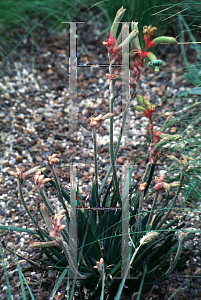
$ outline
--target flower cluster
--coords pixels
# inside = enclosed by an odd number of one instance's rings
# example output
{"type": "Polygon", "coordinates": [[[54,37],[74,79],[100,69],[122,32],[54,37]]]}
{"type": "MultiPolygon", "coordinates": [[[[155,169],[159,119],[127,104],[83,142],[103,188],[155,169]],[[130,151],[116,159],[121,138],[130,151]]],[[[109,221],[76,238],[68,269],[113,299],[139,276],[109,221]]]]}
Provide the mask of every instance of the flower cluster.
{"type": "Polygon", "coordinates": [[[163,193],[164,192],[170,189],[170,188],[169,184],[168,184],[163,181],[164,179],[164,174],[160,175],[160,177],[159,179],[156,175],[155,180],[156,183],[154,187],[156,191],[159,191],[163,193]]]}
{"type": "Polygon", "coordinates": [[[54,155],[49,155],[47,156],[47,160],[50,166],[54,166],[55,163],[59,162],[59,160],[56,156],[58,155],[56,154],[52,154],[54,155]]]}
{"type": "Polygon", "coordinates": [[[140,192],[144,192],[145,189],[147,185],[147,183],[142,181],[143,182],[139,182],[138,187],[140,192]]]}
{"type": "Polygon", "coordinates": [[[36,166],[38,167],[35,167],[23,173],[19,168],[16,168],[16,172],[12,171],[9,172],[9,174],[13,176],[17,179],[21,181],[22,181],[28,178],[28,176],[33,174],[37,172],[38,171],[40,171],[40,166],[36,166]]]}
{"type": "Polygon", "coordinates": [[[155,163],[159,157],[161,152],[160,150],[163,145],[164,145],[169,141],[171,141],[176,140],[180,138],[180,135],[177,134],[173,135],[167,134],[160,131],[155,132],[153,131],[154,138],[151,143],[150,145],[151,149],[150,153],[151,155],[151,161],[149,162],[155,163]]]}
{"type": "Polygon", "coordinates": [[[96,261],[96,266],[93,267],[97,269],[99,269],[97,270],[101,273],[103,270],[104,262],[103,258],[100,258],[100,261],[96,261]]]}
{"type": "Polygon", "coordinates": [[[93,116],[89,118],[89,120],[91,128],[95,127],[95,129],[101,128],[100,127],[101,125],[104,120],[108,119],[113,117],[115,115],[112,113],[108,113],[104,116],[100,115],[96,117],[93,117],[93,116]]]}
{"type": "Polygon", "coordinates": [[[29,246],[33,248],[45,247],[58,246],[62,243],[63,239],[61,233],[61,231],[67,226],[62,224],[61,223],[62,218],[63,219],[65,215],[64,215],[66,211],[64,210],[62,210],[54,215],[54,219],[52,220],[49,216],[48,210],[46,206],[42,203],[40,206],[40,211],[42,215],[46,225],[49,232],[50,237],[54,239],[55,240],[44,242],[35,242],[29,246]]]}
{"type": "Polygon", "coordinates": [[[153,47],[159,44],[164,43],[168,43],[173,44],[177,43],[176,39],[172,37],[161,36],[154,39],[150,41],[151,37],[157,30],[157,28],[151,25],[143,27],[143,31],[145,43],[146,43],[144,52],[142,51],[139,40],[138,35],[138,22],[132,22],[131,27],[132,30],[128,37],[126,37],[122,42],[123,32],[128,29],[128,25],[124,24],[118,37],[116,37],[119,23],[121,20],[125,11],[122,6],[117,12],[113,23],[111,28],[110,35],[109,39],[103,42],[103,45],[107,47],[108,49],[109,60],[112,67],[113,67],[112,74],[107,74],[107,77],[111,80],[123,80],[129,83],[132,90],[133,88],[133,94],[140,77],[140,73],[144,64],[146,57],[149,61],[149,67],[155,66],[155,71],[159,71],[159,67],[164,63],[160,60],[157,60],[157,58],[152,52],[148,51],[150,47],[153,47]],[[130,48],[129,52],[130,58],[130,78],[126,78],[120,76],[121,71],[122,57],[122,48],[129,43],[130,48]]]}
{"type": "Polygon", "coordinates": [[[54,228],[56,232],[61,232],[66,226],[67,225],[63,225],[62,226],[61,221],[64,217],[66,212],[63,208],[62,210],[55,214],[54,218],[55,222],[54,226],[53,224],[53,228],[54,228]]]}
{"type": "Polygon", "coordinates": [[[155,133],[153,126],[153,114],[156,110],[156,109],[155,105],[150,103],[147,99],[143,98],[143,97],[137,93],[136,98],[141,105],[134,106],[135,111],[136,110],[144,113],[146,117],[148,117],[150,125],[151,137],[151,142],[150,147],[151,145],[151,152],[150,150],[151,157],[150,162],[155,163],[160,156],[160,150],[161,146],[162,146],[170,140],[175,140],[179,138],[181,136],[177,135],[171,135],[164,133],[161,131],[156,131],[155,133]]]}
{"type": "Polygon", "coordinates": [[[173,182],[169,184],[165,182],[164,183],[164,179],[165,175],[163,174],[161,174],[159,179],[156,175],[155,180],[156,183],[154,187],[156,191],[161,192],[159,193],[164,193],[165,191],[169,191],[171,187],[175,187],[179,186],[180,183],[178,182],[173,182]]]}
{"type": "Polygon", "coordinates": [[[51,180],[50,178],[44,178],[44,175],[41,175],[41,171],[43,171],[47,168],[42,168],[42,169],[36,172],[33,178],[34,178],[34,182],[37,187],[41,190],[44,188],[45,183],[51,180]]]}
{"type": "Polygon", "coordinates": [[[137,94],[136,97],[136,99],[140,102],[141,106],[135,106],[134,108],[135,110],[144,112],[145,116],[147,116],[149,119],[151,125],[153,124],[152,119],[152,115],[154,111],[155,113],[156,109],[155,105],[150,103],[147,99],[145,99],[140,95],[137,94]]]}
{"type": "Polygon", "coordinates": [[[187,169],[189,165],[189,161],[194,159],[192,157],[188,157],[188,160],[187,157],[185,155],[181,154],[181,156],[180,160],[176,158],[176,157],[172,155],[168,155],[168,158],[172,160],[176,164],[180,167],[181,170],[187,170],[187,169]]]}

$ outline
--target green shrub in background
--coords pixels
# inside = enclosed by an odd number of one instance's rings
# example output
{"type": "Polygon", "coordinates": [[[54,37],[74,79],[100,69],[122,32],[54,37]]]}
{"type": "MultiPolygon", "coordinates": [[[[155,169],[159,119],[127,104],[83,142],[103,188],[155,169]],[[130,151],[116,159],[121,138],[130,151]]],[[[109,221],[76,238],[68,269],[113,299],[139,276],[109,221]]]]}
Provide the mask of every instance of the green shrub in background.
{"type": "MultiPolygon", "coordinates": [[[[38,48],[45,38],[50,32],[62,30],[61,21],[83,21],[91,19],[95,19],[98,21],[106,22],[108,26],[106,30],[110,27],[115,15],[115,11],[121,6],[121,1],[112,0],[99,2],[82,0],[71,1],[67,0],[45,0],[41,1],[33,0],[19,0],[16,5],[16,0],[0,0],[0,28],[1,32],[0,45],[0,51],[2,58],[7,59],[10,53],[17,49],[18,45],[24,42],[29,36],[37,50],[38,48]],[[41,41],[38,45],[34,36],[38,31],[44,30],[42,33],[41,41]]],[[[143,45],[143,39],[142,28],[146,22],[146,24],[155,24],[158,28],[159,34],[164,34],[167,30],[177,19],[177,11],[187,7],[190,9],[195,8],[195,5],[191,5],[191,1],[183,1],[179,2],[175,0],[169,0],[165,3],[160,0],[153,0],[149,1],[145,0],[124,0],[124,5],[127,10],[122,20],[126,22],[130,20],[135,19],[138,23],[139,33],[141,42],[143,45]]],[[[173,26],[174,30],[176,31],[176,26],[173,26]]],[[[197,14],[197,7],[195,11],[197,14]]]]}
{"type": "Polygon", "coordinates": [[[35,47],[37,51],[41,44],[50,32],[59,31],[63,28],[60,21],[75,21],[77,16],[83,16],[83,19],[87,19],[90,12],[87,10],[88,6],[88,2],[83,0],[83,1],[78,0],[74,1],[62,0],[44,0],[40,1],[34,0],[21,0],[17,1],[11,0],[0,0],[0,28],[1,32],[0,45],[0,54],[4,60],[8,58],[11,53],[16,50],[19,45],[24,43],[30,36],[32,41],[29,46],[31,47],[35,47]],[[41,36],[42,34],[40,43],[36,43],[35,35],[38,35],[39,31],[41,36]]]}
{"type": "MultiPolygon", "coordinates": [[[[143,0],[125,0],[124,5],[126,11],[122,19],[123,23],[133,19],[138,22],[139,34],[140,39],[143,46],[143,36],[142,29],[145,23],[148,24],[154,24],[158,29],[160,34],[164,34],[170,24],[169,22],[162,22],[164,18],[163,13],[157,13],[165,9],[167,9],[170,5],[167,15],[170,15],[174,10],[176,1],[172,1],[168,0],[165,4],[160,0],[153,0],[149,1],[143,0]]],[[[122,3],[120,0],[116,1],[112,0],[110,1],[104,1],[97,5],[97,7],[100,7],[104,13],[104,14],[109,25],[111,23],[115,16],[115,12],[122,3]]]]}
{"type": "Polygon", "coordinates": [[[181,50],[186,66],[186,72],[183,76],[183,78],[194,86],[193,88],[179,93],[180,96],[187,95],[201,95],[201,47],[199,43],[197,43],[197,41],[195,37],[197,29],[199,30],[199,26],[195,25],[196,23],[196,18],[190,23],[190,27],[186,21],[186,17],[179,15],[178,20],[178,28],[181,29],[181,34],[179,35],[179,39],[181,43],[181,50]],[[197,59],[195,63],[191,65],[189,63],[187,55],[185,49],[184,45],[186,40],[189,41],[190,39],[190,47],[194,52],[197,59]]]}

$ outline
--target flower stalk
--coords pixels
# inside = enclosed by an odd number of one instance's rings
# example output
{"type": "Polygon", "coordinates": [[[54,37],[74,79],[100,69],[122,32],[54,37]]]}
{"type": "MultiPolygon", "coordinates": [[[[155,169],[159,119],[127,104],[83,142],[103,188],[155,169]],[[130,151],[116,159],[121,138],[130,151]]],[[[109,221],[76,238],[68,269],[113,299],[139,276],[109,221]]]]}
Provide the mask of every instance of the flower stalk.
{"type": "Polygon", "coordinates": [[[94,151],[94,158],[95,174],[95,180],[97,195],[98,193],[98,173],[97,158],[97,146],[96,133],[96,129],[94,126],[92,130],[93,135],[94,151]]]}
{"type": "Polygon", "coordinates": [[[55,182],[58,198],[62,205],[64,210],[66,211],[66,216],[69,222],[69,216],[67,207],[63,198],[62,192],[58,181],[56,173],[54,168],[54,164],[58,162],[59,162],[59,160],[56,156],[58,155],[56,154],[52,154],[54,155],[48,155],[47,158],[48,164],[50,168],[55,182]]]}
{"type": "Polygon", "coordinates": [[[103,121],[107,119],[112,119],[114,115],[113,113],[108,113],[104,116],[100,115],[97,117],[93,117],[89,118],[90,125],[92,129],[92,133],[94,146],[94,157],[95,175],[95,179],[97,195],[98,195],[98,172],[97,155],[97,144],[96,133],[96,129],[100,128],[100,125],[101,127],[103,121]]]}
{"type": "Polygon", "coordinates": [[[141,234],[142,228],[142,211],[143,203],[144,191],[147,185],[147,183],[145,182],[140,182],[138,186],[139,194],[139,202],[138,217],[138,236],[142,235],[141,234]]]}
{"type": "Polygon", "coordinates": [[[158,199],[159,193],[159,191],[156,191],[153,203],[151,209],[147,223],[146,227],[149,226],[150,222],[151,223],[153,216],[156,204],[158,199]]]}
{"type": "MultiPolygon", "coordinates": [[[[113,138],[113,118],[111,118],[110,121],[110,156],[112,167],[114,179],[115,189],[116,191],[118,184],[116,172],[115,163],[114,151],[113,138]]],[[[113,113],[114,92],[114,80],[110,80],[109,88],[110,92],[110,113],[114,114],[113,113]]],[[[112,74],[112,67],[110,64],[110,74],[112,74]]]]}
{"type": "MultiPolygon", "coordinates": [[[[42,230],[38,224],[35,220],[30,212],[30,211],[27,206],[23,195],[22,186],[22,181],[20,180],[17,181],[18,185],[18,189],[22,203],[29,217],[35,226],[39,231],[42,236],[45,235],[44,231],[42,231],[42,230]]],[[[50,238],[48,237],[50,236],[46,235],[47,238],[50,238]]]]}
{"type": "Polygon", "coordinates": [[[159,224],[157,226],[157,230],[159,230],[164,223],[165,225],[165,223],[173,209],[174,208],[179,194],[182,186],[184,177],[184,173],[182,171],[180,176],[179,187],[178,185],[177,190],[172,202],[172,203],[166,214],[159,224]]]}

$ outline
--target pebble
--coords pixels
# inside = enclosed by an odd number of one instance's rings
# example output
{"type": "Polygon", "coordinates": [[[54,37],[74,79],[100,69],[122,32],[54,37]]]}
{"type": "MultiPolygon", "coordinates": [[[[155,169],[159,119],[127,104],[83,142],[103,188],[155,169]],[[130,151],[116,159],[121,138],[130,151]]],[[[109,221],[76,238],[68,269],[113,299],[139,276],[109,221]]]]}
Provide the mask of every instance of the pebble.
{"type": "Polygon", "coordinates": [[[19,163],[21,163],[23,160],[23,156],[17,156],[16,158],[16,162],[19,163]]]}

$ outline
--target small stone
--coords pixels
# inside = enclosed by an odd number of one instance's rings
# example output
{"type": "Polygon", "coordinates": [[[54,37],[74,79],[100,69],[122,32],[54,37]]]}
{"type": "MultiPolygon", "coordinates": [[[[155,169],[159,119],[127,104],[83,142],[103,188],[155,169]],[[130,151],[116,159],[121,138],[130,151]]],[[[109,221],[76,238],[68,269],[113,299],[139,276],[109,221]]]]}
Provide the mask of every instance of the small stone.
{"type": "Polygon", "coordinates": [[[3,96],[8,100],[12,99],[11,98],[9,93],[7,93],[3,96]]]}
{"type": "Polygon", "coordinates": [[[54,128],[54,124],[55,123],[51,122],[47,124],[46,127],[51,130],[54,128]]]}
{"type": "Polygon", "coordinates": [[[42,162],[43,161],[41,157],[39,156],[35,156],[36,161],[38,162],[42,162]]]}
{"type": "Polygon", "coordinates": [[[152,87],[156,85],[156,82],[155,81],[151,81],[147,83],[149,84],[148,85],[152,87]]]}
{"type": "Polygon", "coordinates": [[[123,164],[126,158],[124,157],[120,157],[117,159],[117,163],[122,164],[123,164]]]}
{"type": "Polygon", "coordinates": [[[89,83],[96,83],[96,78],[90,78],[89,81],[89,83]]]}
{"type": "Polygon", "coordinates": [[[55,276],[55,272],[51,270],[49,270],[48,274],[48,278],[54,278],[55,276]]]}
{"type": "Polygon", "coordinates": [[[21,251],[25,251],[25,245],[23,243],[20,248],[21,251]]]}
{"type": "Polygon", "coordinates": [[[173,133],[177,132],[177,128],[176,127],[172,127],[170,130],[171,133],[173,133]]]}
{"type": "Polygon", "coordinates": [[[41,116],[37,116],[35,119],[36,124],[37,123],[40,123],[42,121],[42,117],[41,116]]]}
{"type": "Polygon", "coordinates": [[[52,75],[53,74],[53,70],[52,69],[48,69],[47,72],[48,75],[52,75]]]}
{"type": "Polygon", "coordinates": [[[163,96],[164,92],[160,91],[157,92],[158,96],[163,96]]]}
{"type": "Polygon", "coordinates": [[[16,159],[17,163],[21,163],[23,160],[23,156],[17,156],[16,159]]]}

